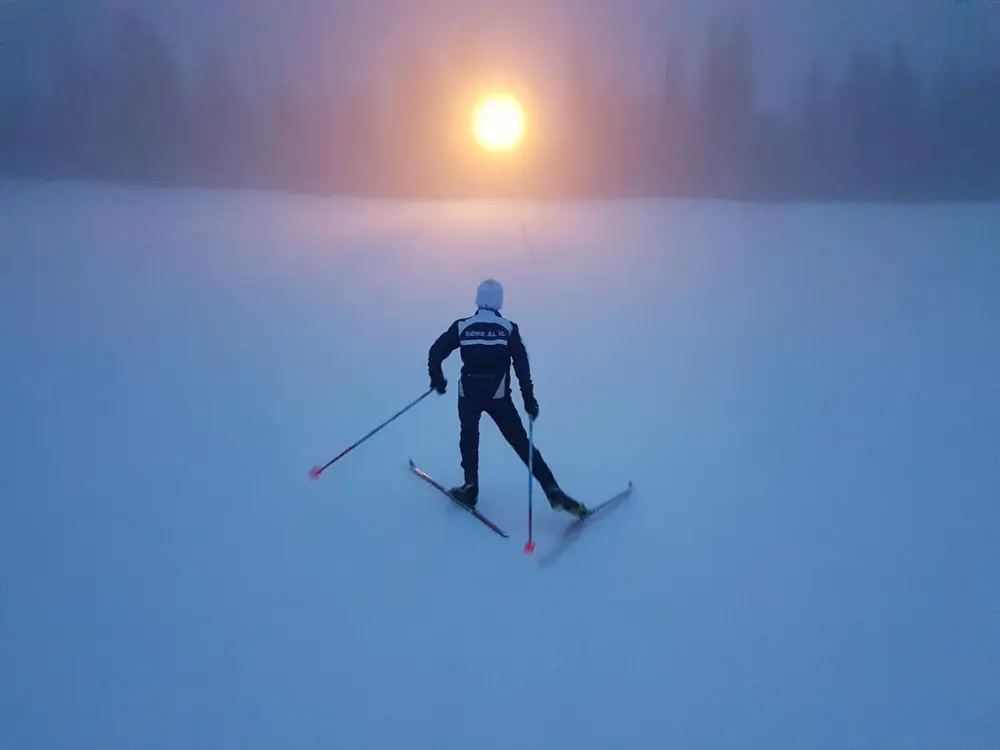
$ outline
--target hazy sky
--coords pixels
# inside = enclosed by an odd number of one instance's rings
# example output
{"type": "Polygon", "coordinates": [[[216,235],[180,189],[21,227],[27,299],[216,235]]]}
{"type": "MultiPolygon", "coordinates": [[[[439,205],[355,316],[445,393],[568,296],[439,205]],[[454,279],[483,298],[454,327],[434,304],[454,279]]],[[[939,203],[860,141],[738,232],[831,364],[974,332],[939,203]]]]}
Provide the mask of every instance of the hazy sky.
{"type": "Polygon", "coordinates": [[[909,49],[918,63],[935,63],[948,53],[982,63],[1000,61],[1000,0],[660,0],[290,0],[72,0],[4,0],[5,66],[27,70],[31,35],[19,29],[33,24],[37,34],[53,10],[73,16],[74,24],[101,32],[114,12],[130,7],[140,8],[184,51],[185,60],[211,44],[224,43],[244,71],[274,62],[308,69],[324,75],[355,71],[362,60],[390,66],[405,43],[417,43],[432,51],[445,51],[464,28],[477,32],[475,46],[504,72],[540,79],[563,74],[571,43],[582,43],[587,51],[641,85],[656,81],[667,41],[673,37],[700,51],[711,19],[746,4],[755,20],[764,90],[769,97],[785,92],[790,74],[799,81],[810,55],[838,64],[855,43],[883,46],[897,40],[909,49]]]}

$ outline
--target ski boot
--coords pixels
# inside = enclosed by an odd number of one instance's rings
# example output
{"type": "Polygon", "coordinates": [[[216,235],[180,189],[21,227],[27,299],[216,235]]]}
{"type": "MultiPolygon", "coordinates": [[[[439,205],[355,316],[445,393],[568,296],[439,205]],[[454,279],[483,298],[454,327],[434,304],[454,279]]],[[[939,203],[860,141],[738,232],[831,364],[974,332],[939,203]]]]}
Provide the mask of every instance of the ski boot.
{"type": "Polygon", "coordinates": [[[455,487],[448,490],[451,497],[461,504],[474,509],[478,500],[478,486],[473,483],[467,482],[459,487],[455,487]]]}
{"type": "Polygon", "coordinates": [[[590,512],[586,506],[566,494],[562,489],[557,486],[553,486],[545,490],[546,496],[551,506],[555,510],[563,510],[570,514],[579,518],[586,517],[590,512]]]}

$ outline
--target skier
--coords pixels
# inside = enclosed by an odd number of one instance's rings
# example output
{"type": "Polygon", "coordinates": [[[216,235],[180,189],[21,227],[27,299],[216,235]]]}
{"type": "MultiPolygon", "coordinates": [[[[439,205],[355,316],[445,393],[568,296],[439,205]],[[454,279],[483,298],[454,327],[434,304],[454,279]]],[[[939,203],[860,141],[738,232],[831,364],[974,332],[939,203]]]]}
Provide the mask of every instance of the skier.
{"type": "MultiPolygon", "coordinates": [[[[478,499],[478,478],[479,424],[483,411],[491,417],[503,436],[527,466],[529,458],[529,440],[511,396],[510,368],[512,364],[519,383],[525,409],[531,420],[537,418],[539,407],[534,395],[527,354],[518,325],[500,315],[503,299],[503,287],[495,279],[487,279],[478,286],[476,298],[477,311],[474,315],[454,321],[429,348],[428,363],[431,387],[440,394],[446,393],[447,383],[442,370],[443,361],[456,349],[460,349],[463,364],[458,388],[459,442],[465,484],[451,490],[452,497],[462,503],[474,508],[478,499]]],[[[539,482],[552,508],[564,510],[576,516],[586,515],[587,507],[568,496],[560,487],[536,447],[532,456],[533,475],[539,482]]]]}

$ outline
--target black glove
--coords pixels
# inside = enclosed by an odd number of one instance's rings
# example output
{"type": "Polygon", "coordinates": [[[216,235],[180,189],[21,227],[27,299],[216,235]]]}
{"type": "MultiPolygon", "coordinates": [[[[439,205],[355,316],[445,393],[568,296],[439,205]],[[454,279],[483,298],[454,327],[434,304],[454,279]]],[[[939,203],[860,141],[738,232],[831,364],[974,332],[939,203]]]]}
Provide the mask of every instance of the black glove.
{"type": "Polygon", "coordinates": [[[524,406],[526,412],[532,420],[537,418],[539,411],[539,406],[537,400],[532,396],[528,396],[524,398],[524,406]]]}
{"type": "Polygon", "coordinates": [[[447,387],[447,380],[444,378],[443,373],[437,373],[431,376],[431,380],[430,387],[435,390],[440,394],[445,394],[447,387]]]}

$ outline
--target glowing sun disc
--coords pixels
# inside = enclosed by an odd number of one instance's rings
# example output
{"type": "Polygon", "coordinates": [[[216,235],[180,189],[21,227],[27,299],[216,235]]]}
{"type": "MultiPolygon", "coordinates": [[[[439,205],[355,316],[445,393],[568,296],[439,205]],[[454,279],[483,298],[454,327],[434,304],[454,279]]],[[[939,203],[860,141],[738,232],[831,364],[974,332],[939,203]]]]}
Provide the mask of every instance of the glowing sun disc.
{"type": "Polygon", "coordinates": [[[515,149],[522,140],[525,128],[524,113],[520,104],[514,97],[507,95],[498,95],[488,97],[477,104],[473,116],[473,133],[480,146],[489,151],[503,151],[515,149]]]}

